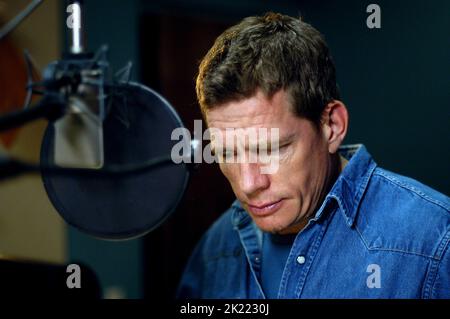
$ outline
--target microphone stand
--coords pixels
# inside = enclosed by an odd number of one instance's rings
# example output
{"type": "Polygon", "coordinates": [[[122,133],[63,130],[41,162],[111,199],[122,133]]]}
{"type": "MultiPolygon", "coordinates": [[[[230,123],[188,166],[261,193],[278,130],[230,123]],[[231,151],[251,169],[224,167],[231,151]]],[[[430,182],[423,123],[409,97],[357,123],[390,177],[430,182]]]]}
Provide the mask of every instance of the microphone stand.
{"type": "Polygon", "coordinates": [[[0,132],[11,129],[16,127],[21,126],[29,122],[42,118],[46,118],[51,121],[55,121],[64,115],[66,111],[67,106],[66,101],[57,95],[53,96],[47,96],[40,100],[35,106],[22,110],[14,111],[4,115],[0,117],[0,132]]]}
{"type": "MultiPolygon", "coordinates": [[[[104,46],[96,57],[92,58],[92,55],[84,52],[84,39],[81,8],[82,0],[69,1],[72,14],[72,19],[69,53],[64,56],[67,60],[51,64],[44,73],[45,80],[41,83],[30,85],[29,90],[40,84],[44,89],[44,95],[40,101],[32,107],[16,111],[0,116],[0,132],[21,126],[27,123],[41,118],[45,118],[52,122],[64,116],[68,110],[68,100],[67,95],[60,92],[60,88],[67,87],[76,88],[80,83],[80,70],[87,66],[92,66],[97,62],[102,70],[107,68],[107,63],[98,57],[104,56],[106,50],[104,46]],[[56,77],[57,72],[62,70],[63,76],[56,77]],[[73,66],[79,70],[74,72],[73,66]]],[[[109,178],[142,173],[169,164],[174,164],[170,156],[160,156],[138,164],[123,165],[109,165],[100,169],[86,169],[61,167],[54,165],[35,164],[26,162],[0,154],[0,181],[27,173],[41,173],[68,176],[109,178]]],[[[3,36],[10,31],[34,9],[41,1],[35,1],[24,14],[20,14],[7,29],[2,29],[3,36]]],[[[102,80],[100,86],[109,85],[102,80]]]]}

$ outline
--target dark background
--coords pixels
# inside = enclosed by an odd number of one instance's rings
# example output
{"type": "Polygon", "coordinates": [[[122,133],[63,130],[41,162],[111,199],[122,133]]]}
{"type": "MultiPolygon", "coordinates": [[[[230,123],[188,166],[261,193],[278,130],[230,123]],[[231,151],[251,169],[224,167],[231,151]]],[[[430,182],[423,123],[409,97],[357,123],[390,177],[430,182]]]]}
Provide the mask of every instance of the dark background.
{"type": "MultiPolygon", "coordinates": [[[[414,178],[446,194],[450,194],[449,155],[450,45],[449,39],[450,21],[450,1],[275,1],[191,1],[87,0],[85,9],[89,48],[94,50],[104,43],[110,44],[110,62],[117,69],[131,59],[134,63],[134,79],[156,90],[169,100],[189,129],[193,130],[193,120],[202,118],[195,97],[194,82],[199,61],[222,31],[246,16],[274,11],[301,17],[324,34],[335,60],[342,97],[350,112],[350,127],[345,143],[364,143],[379,165],[385,168],[414,178]],[[376,2],[381,8],[381,29],[369,29],[366,25],[366,6],[376,2]]],[[[162,299],[172,298],[183,268],[193,247],[205,230],[233,201],[233,193],[215,165],[203,165],[192,177],[184,198],[178,208],[161,227],[142,238],[120,243],[96,240],[71,228],[69,232],[70,259],[81,260],[92,267],[97,274],[106,295],[109,289],[117,287],[124,297],[162,299]]]]}

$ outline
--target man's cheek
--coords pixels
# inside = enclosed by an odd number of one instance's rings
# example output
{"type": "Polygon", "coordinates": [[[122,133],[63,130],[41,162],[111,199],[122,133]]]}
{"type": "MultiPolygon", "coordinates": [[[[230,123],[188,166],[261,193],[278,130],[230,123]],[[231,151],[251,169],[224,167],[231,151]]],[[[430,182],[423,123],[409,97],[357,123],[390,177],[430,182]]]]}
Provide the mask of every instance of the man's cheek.
{"type": "Polygon", "coordinates": [[[269,160],[269,163],[264,165],[260,167],[261,173],[261,174],[265,174],[272,175],[277,173],[279,169],[279,160],[273,158],[269,160]]]}

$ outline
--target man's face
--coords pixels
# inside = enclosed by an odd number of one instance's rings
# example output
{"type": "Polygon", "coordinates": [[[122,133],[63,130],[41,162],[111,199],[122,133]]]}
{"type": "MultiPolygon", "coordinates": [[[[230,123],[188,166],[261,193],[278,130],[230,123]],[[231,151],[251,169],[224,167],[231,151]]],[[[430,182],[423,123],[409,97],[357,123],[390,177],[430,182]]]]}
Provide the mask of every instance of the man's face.
{"type": "Polygon", "coordinates": [[[269,130],[273,128],[279,128],[279,168],[274,174],[261,174],[261,163],[220,163],[221,170],[230,183],[235,194],[258,227],[264,231],[281,234],[298,232],[305,224],[308,218],[315,210],[322,198],[327,178],[330,174],[331,168],[330,156],[327,143],[323,133],[315,128],[313,123],[308,120],[296,116],[291,109],[288,94],[283,90],[279,90],[269,100],[260,90],[252,97],[236,102],[225,103],[207,112],[206,119],[209,127],[218,129],[225,135],[226,129],[254,129],[265,128],[269,130]]]}

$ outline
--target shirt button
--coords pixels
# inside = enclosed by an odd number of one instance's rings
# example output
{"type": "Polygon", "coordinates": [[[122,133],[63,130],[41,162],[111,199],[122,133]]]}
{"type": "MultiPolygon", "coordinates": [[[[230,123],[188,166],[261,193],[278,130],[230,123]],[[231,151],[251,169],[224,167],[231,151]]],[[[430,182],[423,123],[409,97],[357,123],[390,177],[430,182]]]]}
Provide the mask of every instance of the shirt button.
{"type": "Polygon", "coordinates": [[[298,256],[297,258],[297,262],[300,264],[304,264],[305,262],[305,257],[303,256],[298,256]]]}

